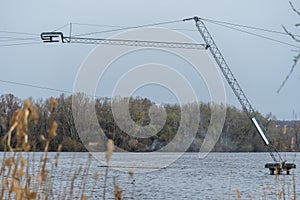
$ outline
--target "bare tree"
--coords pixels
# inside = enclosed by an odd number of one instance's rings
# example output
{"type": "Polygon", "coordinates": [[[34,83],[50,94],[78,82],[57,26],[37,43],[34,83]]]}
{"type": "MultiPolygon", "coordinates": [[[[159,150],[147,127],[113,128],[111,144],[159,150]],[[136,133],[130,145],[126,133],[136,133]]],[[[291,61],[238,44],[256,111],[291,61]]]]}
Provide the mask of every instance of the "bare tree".
{"type": "MultiPolygon", "coordinates": [[[[278,94],[280,91],[286,83],[289,78],[293,72],[300,58],[300,51],[295,57],[294,55],[293,64],[289,72],[281,84],[277,91],[278,94]]],[[[299,42],[300,42],[300,38],[299,40],[296,35],[287,30],[288,29],[284,26],[282,26],[284,30],[294,41],[299,42]]],[[[295,8],[292,2],[289,2],[292,9],[296,14],[300,16],[300,12],[295,8]]],[[[300,26],[300,23],[298,23],[294,25],[297,27],[300,26]]]]}

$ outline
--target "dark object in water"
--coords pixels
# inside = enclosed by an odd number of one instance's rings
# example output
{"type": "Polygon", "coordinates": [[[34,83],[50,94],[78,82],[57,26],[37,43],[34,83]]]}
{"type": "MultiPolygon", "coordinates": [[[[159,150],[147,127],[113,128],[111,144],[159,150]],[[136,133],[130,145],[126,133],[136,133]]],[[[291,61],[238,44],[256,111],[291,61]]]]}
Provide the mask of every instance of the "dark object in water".
{"type": "Polygon", "coordinates": [[[296,168],[296,165],[293,163],[287,163],[283,162],[282,164],[280,163],[267,163],[265,166],[265,168],[269,168],[271,176],[272,175],[275,175],[273,174],[279,175],[284,174],[289,175],[292,168],[296,168]]]}

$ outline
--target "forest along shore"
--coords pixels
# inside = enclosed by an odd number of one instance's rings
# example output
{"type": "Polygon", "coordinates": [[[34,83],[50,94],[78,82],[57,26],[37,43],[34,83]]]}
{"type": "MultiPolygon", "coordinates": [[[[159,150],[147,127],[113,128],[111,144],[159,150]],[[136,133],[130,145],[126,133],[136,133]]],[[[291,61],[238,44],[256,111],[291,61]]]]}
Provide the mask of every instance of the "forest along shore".
{"type": "MultiPolygon", "coordinates": [[[[138,138],[130,136],[121,130],[115,123],[111,108],[111,99],[107,98],[99,98],[92,102],[95,106],[98,122],[107,138],[112,139],[116,146],[127,151],[136,152],[146,152],[158,150],[170,142],[177,133],[181,118],[181,109],[179,105],[175,104],[167,104],[159,105],[145,98],[138,98],[122,99],[122,101],[129,101],[129,108],[132,119],[140,126],[144,126],[150,124],[150,118],[148,112],[150,107],[155,106],[166,111],[166,123],[158,133],[155,125],[148,130],[154,132],[153,136],[146,138],[138,138]]],[[[245,112],[238,108],[231,106],[227,106],[225,123],[220,137],[213,150],[219,152],[255,152],[266,151],[263,143],[245,112]]],[[[61,94],[59,97],[55,98],[58,103],[54,116],[58,124],[57,135],[49,147],[49,151],[56,151],[59,144],[62,144],[62,151],[71,151],[76,152],[87,151],[85,146],[89,144],[89,149],[96,151],[105,151],[105,140],[101,140],[98,135],[87,132],[79,135],[87,134],[88,142],[83,145],[76,129],[72,112],[72,95],[61,94]]],[[[300,121],[282,121],[278,120],[270,113],[265,116],[259,113],[257,113],[261,121],[266,128],[278,151],[299,151],[300,149],[298,133],[300,133],[300,121]]],[[[33,100],[34,104],[38,107],[39,123],[35,126],[33,122],[29,127],[29,140],[33,151],[43,151],[43,145],[40,136],[47,132],[47,122],[49,118],[48,108],[50,104],[50,98],[46,99],[33,100]]],[[[22,100],[12,94],[1,95],[0,108],[0,138],[1,136],[0,150],[3,151],[5,145],[4,138],[10,126],[10,120],[14,112],[22,106],[22,100]]],[[[201,115],[195,139],[188,149],[191,152],[198,152],[205,137],[209,125],[211,114],[211,108],[224,106],[211,103],[192,103],[183,106],[200,106],[200,111],[201,115]]],[[[81,98],[86,103],[92,103],[88,98],[81,98]]]]}

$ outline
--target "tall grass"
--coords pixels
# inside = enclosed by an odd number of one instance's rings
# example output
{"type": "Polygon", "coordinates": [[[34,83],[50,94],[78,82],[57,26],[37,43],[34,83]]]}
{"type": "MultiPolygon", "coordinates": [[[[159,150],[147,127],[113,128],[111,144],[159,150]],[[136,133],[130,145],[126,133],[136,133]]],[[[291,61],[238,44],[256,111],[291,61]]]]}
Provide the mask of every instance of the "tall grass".
{"type": "MultiPolygon", "coordinates": [[[[14,199],[18,200],[29,199],[27,200],[40,199],[44,200],[53,199],[80,199],[84,200],[88,199],[92,199],[95,192],[95,188],[99,185],[99,173],[95,171],[93,174],[93,186],[87,190],[87,184],[90,171],[92,156],[89,155],[88,160],[84,166],[81,165],[75,169],[73,165],[76,161],[76,158],[73,159],[69,170],[64,175],[64,179],[68,180],[66,184],[61,184],[59,192],[53,190],[55,185],[59,184],[55,178],[58,172],[59,160],[62,147],[60,144],[53,159],[49,157],[48,152],[51,141],[56,137],[58,125],[54,118],[54,112],[58,102],[53,98],[51,98],[49,110],[50,116],[48,124],[48,128],[46,135],[41,135],[41,139],[44,143],[44,151],[39,159],[35,159],[35,154],[29,153],[31,148],[28,139],[29,134],[28,127],[31,122],[38,123],[38,118],[37,109],[31,101],[24,101],[22,108],[16,111],[13,116],[10,123],[10,128],[6,136],[7,151],[3,152],[2,163],[0,171],[0,200],[5,199],[14,199]],[[79,183],[80,189],[76,188],[79,183]]],[[[107,145],[107,150],[105,154],[106,162],[105,175],[103,185],[103,191],[102,198],[106,199],[109,165],[109,161],[113,153],[114,145],[112,140],[108,140],[107,145]]],[[[122,194],[123,190],[118,186],[115,179],[113,179],[114,197],[119,200],[123,199],[122,194]]],[[[133,177],[133,172],[129,172],[129,177],[133,177]]]]}

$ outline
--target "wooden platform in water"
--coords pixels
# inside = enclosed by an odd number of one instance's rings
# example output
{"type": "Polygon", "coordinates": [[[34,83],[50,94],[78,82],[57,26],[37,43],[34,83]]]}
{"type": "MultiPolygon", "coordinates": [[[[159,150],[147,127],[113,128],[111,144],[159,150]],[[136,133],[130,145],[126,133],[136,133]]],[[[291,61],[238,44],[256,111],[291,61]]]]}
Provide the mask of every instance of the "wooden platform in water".
{"type": "Polygon", "coordinates": [[[295,169],[296,168],[296,164],[292,163],[267,163],[265,166],[265,168],[267,168],[270,170],[270,174],[273,175],[275,174],[278,175],[284,174],[289,175],[291,169],[295,169]]]}

